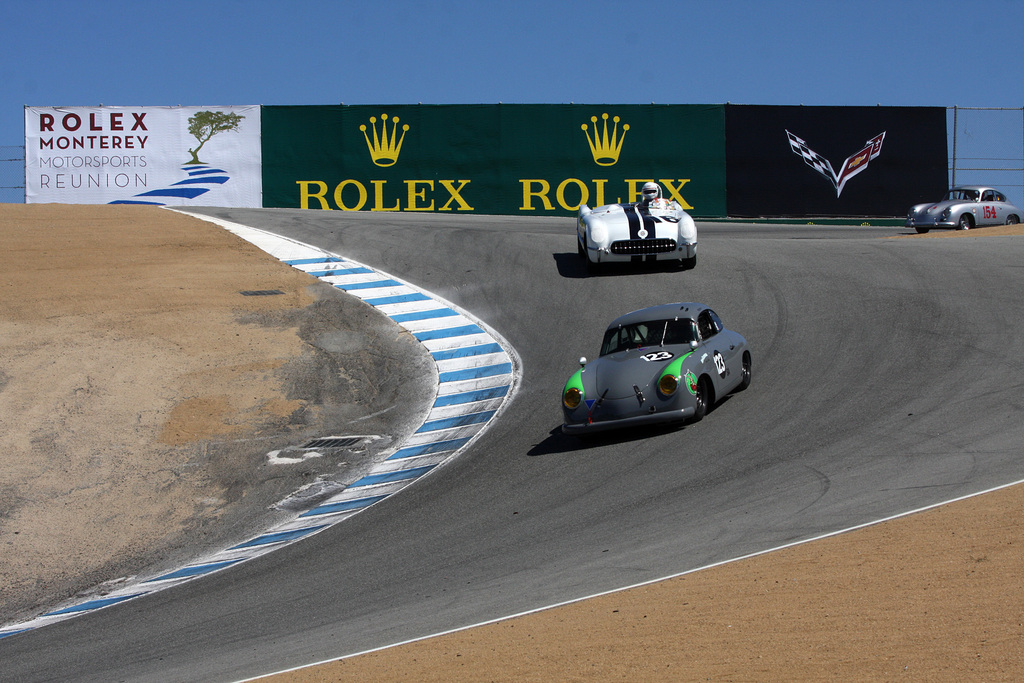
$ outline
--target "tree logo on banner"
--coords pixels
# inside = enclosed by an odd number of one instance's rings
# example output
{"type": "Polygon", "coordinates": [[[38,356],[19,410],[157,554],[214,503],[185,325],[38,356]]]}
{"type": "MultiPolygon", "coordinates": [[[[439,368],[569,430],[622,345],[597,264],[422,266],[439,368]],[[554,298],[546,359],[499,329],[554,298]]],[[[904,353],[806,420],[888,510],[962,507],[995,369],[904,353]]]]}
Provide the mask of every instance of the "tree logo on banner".
{"type": "Polygon", "coordinates": [[[216,134],[227,131],[237,131],[240,123],[245,117],[233,112],[225,114],[224,112],[200,111],[188,119],[188,131],[196,138],[199,143],[197,147],[188,150],[192,157],[185,165],[194,165],[203,164],[198,157],[199,152],[205,144],[216,134]]]}
{"type": "Polygon", "coordinates": [[[805,141],[792,133],[786,130],[791,150],[803,159],[805,163],[823,175],[833,184],[838,198],[849,179],[866,169],[870,161],[879,156],[886,133],[883,132],[865,143],[864,148],[846,159],[839,173],[835,172],[830,162],[822,156],[810,149],[805,141]]]}

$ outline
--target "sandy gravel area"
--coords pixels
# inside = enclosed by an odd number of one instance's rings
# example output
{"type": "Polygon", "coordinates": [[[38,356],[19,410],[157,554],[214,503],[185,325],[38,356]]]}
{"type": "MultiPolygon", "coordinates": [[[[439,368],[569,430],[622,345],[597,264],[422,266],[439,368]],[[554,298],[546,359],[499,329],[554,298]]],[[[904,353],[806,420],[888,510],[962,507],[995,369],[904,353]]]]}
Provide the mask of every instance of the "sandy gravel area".
{"type": "Polygon", "coordinates": [[[272,507],[303,486],[368,466],[375,453],[414,431],[429,408],[435,376],[434,363],[415,339],[359,300],[290,267],[213,224],[156,207],[0,204],[0,529],[0,624],[23,619],[58,603],[104,591],[104,584],[148,570],[174,568],[202,553],[245,540],[289,513],[272,507]],[[291,464],[271,464],[267,454],[322,436],[354,434],[380,436],[367,448],[291,464]],[[279,294],[247,296],[242,292],[271,292],[279,294]]]}
{"type": "MultiPolygon", "coordinates": [[[[332,432],[382,433],[390,444],[426,407],[381,388],[401,385],[388,377],[431,374],[429,360],[412,340],[358,302],[301,274],[209,223],[150,207],[0,205],[0,583],[0,623],[24,618],[103,583],[181,560],[202,549],[243,537],[274,517],[273,503],[308,481],[354,467],[373,454],[347,453],[342,460],[283,466],[268,465],[267,452],[332,432]],[[248,290],[279,290],[279,296],[242,296],[248,290]]],[[[1011,681],[1024,679],[1024,488],[1015,486],[875,526],[604,597],[279,676],[286,681],[395,680],[425,681],[680,680],[776,681],[819,680],[1011,681]]],[[[973,231],[936,231],[913,239],[1008,234],[1006,227],[973,231]]]]}

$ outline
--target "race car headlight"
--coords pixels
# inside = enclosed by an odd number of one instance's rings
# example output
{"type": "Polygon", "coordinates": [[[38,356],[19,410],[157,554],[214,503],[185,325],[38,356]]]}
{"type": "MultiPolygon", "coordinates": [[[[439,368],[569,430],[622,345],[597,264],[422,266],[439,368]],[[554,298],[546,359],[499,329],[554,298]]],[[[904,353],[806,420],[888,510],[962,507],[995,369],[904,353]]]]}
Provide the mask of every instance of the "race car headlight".
{"type": "Polygon", "coordinates": [[[947,208],[942,212],[941,217],[944,220],[949,219],[949,218],[951,214],[951,208],[947,208]]]}
{"type": "Polygon", "coordinates": [[[670,396],[674,394],[678,387],[678,378],[671,374],[665,374],[659,379],[658,388],[661,393],[666,396],[670,396]]]}
{"type": "Polygon", "coordinates": [[[598,244],[603,244],[608,238],[608,231],[605,225],[600,221],[596,220],[591,222],[590,226],[590,238],[593,243],[598,244]]]}
{"type": "Polygon", "coordinates": [[[582,400],[582,392],[577,387],[571,387],[566,389],[563,395],[563,403],[568,410],[573,410],[579,406],[582,400]]]}

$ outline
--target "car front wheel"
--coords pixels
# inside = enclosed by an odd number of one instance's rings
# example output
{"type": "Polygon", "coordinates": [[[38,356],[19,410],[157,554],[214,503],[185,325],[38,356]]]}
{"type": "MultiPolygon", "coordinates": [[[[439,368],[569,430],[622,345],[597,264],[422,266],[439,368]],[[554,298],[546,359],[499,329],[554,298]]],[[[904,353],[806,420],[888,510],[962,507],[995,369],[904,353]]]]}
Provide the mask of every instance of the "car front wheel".
{"type": "Polygon", "coordinates": [[[692,417],[691,421],[695,423],[701,421],[707,413],[711,396],[710,381],[707,376],[702,376],[698,381],[695,399],[695,411],[692,417]]]}
{"type": "Polygon", "coordinates": [[[970,215],[965,213],[960,218],[958,224],[959,229],[963,230],[967,230],[973,227],[972,219],[971,219],[970,215]]]}

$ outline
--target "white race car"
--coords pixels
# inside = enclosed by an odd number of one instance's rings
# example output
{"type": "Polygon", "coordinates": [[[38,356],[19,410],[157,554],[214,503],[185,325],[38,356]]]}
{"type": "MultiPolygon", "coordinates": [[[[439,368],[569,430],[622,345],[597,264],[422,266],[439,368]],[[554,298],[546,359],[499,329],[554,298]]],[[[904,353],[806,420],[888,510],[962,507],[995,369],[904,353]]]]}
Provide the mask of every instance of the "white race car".
{"type": "Polygon", "coordinates": [[[588,270],[592,271],[609,262],[633,263],[673,260],[680,262],[683,268],[688,269],[695,267],[697,239],[695,223],[678,202],[661,198],[659,186],[656,197],[645,196],[640,202],[606,205],[591,209],[585,204],[579,208],[577,227],[577,239],[578,253],[587,260],[588,270]]]}

